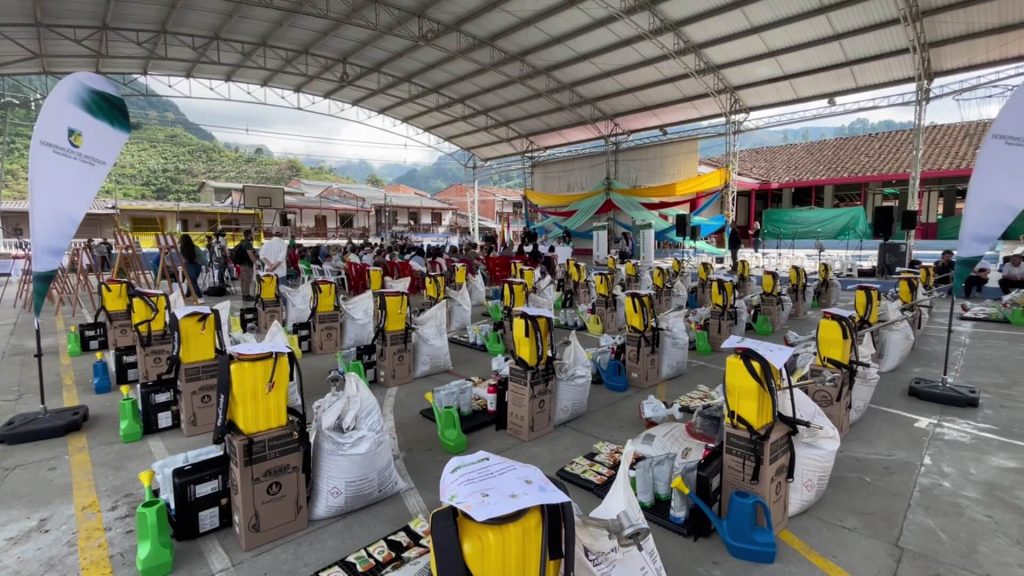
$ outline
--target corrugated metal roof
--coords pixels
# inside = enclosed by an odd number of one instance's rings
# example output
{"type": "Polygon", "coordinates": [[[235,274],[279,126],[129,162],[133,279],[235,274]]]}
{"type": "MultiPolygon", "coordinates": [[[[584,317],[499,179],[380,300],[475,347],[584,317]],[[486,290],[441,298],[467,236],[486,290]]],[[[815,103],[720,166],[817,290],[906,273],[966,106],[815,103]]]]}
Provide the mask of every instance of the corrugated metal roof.
{"type": "MultiPolygon", "coordinates": [[[[852,90],[875,88],[913,80],[911,60],[896,57],[909,50],[893,0],[646,0],[642,2],[538,0],[439,0],[422,5],[411,0],[376,0],[341,6],[296,0],[120,0],[47,0],[36,14],[28,0],[0,2],[0,74],[13,75],[97,70],[105,73],[152,74],[239,81],[335,99],[409,123],[485,158],[519,154],[528,148],[557,146],[592,139],[616,130],[638,130],[710,119],[721,111],[707,108],[704,95],[679,89],[687,75],[686,64],[699,65],[690,48],[699,49],[749,108],[767,108],[852,90]]],[[[1021,0],[919,0],[931,50],[934,72],[940,76],[1023,58],[1024,4],[1021,0]]]]}

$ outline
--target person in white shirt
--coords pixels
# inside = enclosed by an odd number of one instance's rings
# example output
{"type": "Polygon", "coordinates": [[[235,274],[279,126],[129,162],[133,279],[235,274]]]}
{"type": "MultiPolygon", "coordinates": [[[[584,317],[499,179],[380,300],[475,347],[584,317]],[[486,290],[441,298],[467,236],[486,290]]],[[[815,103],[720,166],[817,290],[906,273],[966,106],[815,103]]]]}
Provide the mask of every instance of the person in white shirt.
{"type": "Polygon", "coordinates": [[[1010,260],[1003,265],[1001,272],[1002,276],[997,282],[1003,294],[1006,295],[1017,289],[1024,289],[1024,249],[1018,249],[1010,256],[1010,260]]]}
{"type": "Polygon", "coordinates": [[[286,277],[287,273],[287,243],[282,239],[280,231],[275,231],[273,237],[264,242],[259,251],[259,256],[264,265],[265,272],[276,274],[280,279],[286,277]]]}
{"type": "Polygon", "coordinates": [[[364,264],[368,266],[373,266],[374,257],[372,251],[368,249],[365,249],[362,256],[361,261],[364,264]]]}

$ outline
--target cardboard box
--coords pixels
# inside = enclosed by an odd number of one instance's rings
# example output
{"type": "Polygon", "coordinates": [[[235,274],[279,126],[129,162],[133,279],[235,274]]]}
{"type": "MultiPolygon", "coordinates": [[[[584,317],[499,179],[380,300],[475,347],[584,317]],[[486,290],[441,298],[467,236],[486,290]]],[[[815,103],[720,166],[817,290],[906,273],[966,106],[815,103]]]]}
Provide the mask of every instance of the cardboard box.
{"type": "Polygon", "coordinates": [[[842,438],[850,429],[850,414],[852,407],[852,389],[848,372],[812,365],[808,375],[815,383],[805,389],[807,394],[822,410],[837,429],[842,438]],[[829,375],[836,375],[840,376],[832,385],[826,384],[829,375]]]}
{"type": "MultiPolygon", "coordinates": [[[[747,431],[725,426],[721,508],[723,517],[727,513],[730,495],[735,491],[741,490],[755,494],[763,498],[768,505],[776,534],[785,528],[788,523],[789,485],[787,478],[789,463],[792,456],[792,443],[789,435],[790,429],[786,426],[776,423],[769,438],[760,442],[755,441],[747,431]],[[750,482],[755,466],[755,453],[761,456],[761,466],[755,483],[750,482]]],[[[764,519],[759,516],[758,523],[764,525],[764,519]]]]}
{"type": "Polygon", "coordinates": [[[136,335],[131,320],[129,312],[120,312],[116,313],[108,313],[108,327],[107,332],[108,342],[111,348],[118,348],[132,346],[136,345],[136,335]]]}
{"type": "Polygon", "coordinates": [[[171,474],[175,506],[170,522],[174,538],[179,541],[188,540],[232,525],[228,465],[228,458],[225,453],[211,458],[187,464],[174,469],[171,474]]]}
{"type": "Polygon", "coordinates": [[[702,281],[698,280],[696,290],[696,295],[699,307],[703,307],[710,306],[711,300],[710,285],[710,281],[702,281]]]}
{"type": "Polygon", "coordinates": [[[193,436],[213,432],[216,416],[216,394],[219,363],[217,359],[212,361],[181,365],[178,371],[178,402],[182,429],[185,436],[193,436]]]}
{"type": "Polygon", "coordinates": [[[154,334],[148,346],[143,347],[140,342],[136,347],[138,360],[139,382],[151,382],[160,379],[167,369],[169,360],[173,353],[173,338],[168,330],[158,334],[154,334]]]}
{"type": "Polygon", "coordinates": [[[377,383],[386,387],[392,387],[412,383],[412,352],[411,341],[407,343],[404,334],[385,334],[378,345],[376,364],[376,375],[377,383]]]}
{"type": "Polygon", "coordinates": [[[672,289],[667,287],[659,290],[655,290],[654,300],[655,304],[655,309],[657,314],[663,314],[672,308],[672,289]]]}
{"type": "Polygon", "coordinates": [[[308,526],[308,511],[306,497],[306,481],[302,466],[304,447],[293,424],[285,427],[250,436],[232,433],[226,436],[226,446],[229,462],[229,476],[232,523],[241,548],[248,551],[304,529],[308,526]]]}
{"type": "Polygon", "coordinates": [[[627,377],[630,386],[641,388],[647,388],[652,387],[660,383],[660,350],[653,348],[650,341],[644,341],[640,335],[630,334],[626,336],[625,355],[625,365],[627,377]]]}
{"type": "Polygon", "coordinates": [[[298,340],[299,350],[303,353],[310,353],[312,349],[312,323],[308,321],[307,322],[297,323],[293,323],[291,331],[293,335],[296,335],[298,340]]]}
{"type": "Polygon", "coordinates": [[[139,403],[144,434],[150,434],[180,427],[180,416],[177,398],[177,386],[175,380],[164,380],[138,384],[136,397],[139,403]]]}
{"type": "Polygon", "coordinates": [[[774,330],[777,331],[783,327],[781,320],[782,306],[781,297],[762,295],[760,313],[765,316],[770,320],[774,330]]]}
{"type": "Polygon", "coordinates": [[[591,295],[588,283],[584,282],[580,282],[575,285],[576,303],[577,305],[588,306],[591,304],[591,295]]]}
{"type": "Polygon", "coordinates": [[[135,345],[130,347],[118,348],[113,351],[113,360],[114,379],[116,386],[124,385],[137,384],[139,381],[139,374],[138,353],[135,345]]]}
{"type": "Polygon", "coordinates": [[[594,302],[594,314],[600,318],[605,333],[614,333],[618,331],[617,312],[615,307],[616,303],[612,298],[597,297],[594,302]]]}
{"type": "Polygon", "coordinates": [[[78,329],[83,352],[92,352],[106,350],[109,348],[109,344],[107,332],[107,324],[100,322],[78,324],[78,329]]]}
{"type": "Polygon", "coordinates": [[[247,332],[249,324],[254,324],[259,326],[259,313],[257,307],[247,307],[245,308],[241,308],[239,312],[240,325],[243,332],[247,332]]]}
{"type": "Polygon", "coordinates": [[[275,321],[283,325],[284,323],[284,310],[279,300],[273,304],[269,301],[265,307],[259,307],[259,326],[260,332],[266,332],[275,321]]]}
{"type": "Polygon", "coordinates": [[[553,419],[553,401],[554,371],[552,366],[539,369],[524,369],[514,364],[510,369],[507,398],[508,405],[507,414],[507,430],[510,435],[522,441],[530,441],[551,432],[554,426],[553,419]]]}
{"type": "Polygon", "coordinates": [[[721,350],[721,344],[732,335],[732,332],[737,321],[737,312],[734,310],[723,312],[719,310],[712,310],[708,323],[709,341],[713,350],[717,351],[721,350]]]}
{"type": "Polygon", "coordinates": [[[790,318],[804,318],[807,314],[809,305],[805,298],[806,294],[797,294],[795,290],[790,290],[789,293],[792,303],[792,309],[790,314],[790,318]]]}
{"type": "Polygon", "coordinates": [[[316,313],[313,323],[312,340],[312,345],[311,349],[313,354],[334,354],[340,350],[341,325],[341,316],[339,312],[330,312],[326,313],[316,313]]]}

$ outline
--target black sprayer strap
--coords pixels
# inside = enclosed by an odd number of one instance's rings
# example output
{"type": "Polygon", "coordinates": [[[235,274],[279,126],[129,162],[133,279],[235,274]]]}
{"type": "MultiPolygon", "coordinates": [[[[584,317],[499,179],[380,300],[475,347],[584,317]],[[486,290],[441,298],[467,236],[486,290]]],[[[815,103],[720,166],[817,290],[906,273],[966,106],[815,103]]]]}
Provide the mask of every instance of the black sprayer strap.
{"type": "Polygon", "coordinates": [[[435,566],[439,575],[450,576],[470,576],[464,560],[459,537],[457,524],[458,512],[456,508],[449,506],[445,506],[436,510],[431,514],[430,521],[432,549],[435,566]]]}
{"type": "Polygon", "coordinates": [[[230,355],[223,355],[218,358],[217,388],[216,397],[216,410],[215,427],[213,433],[213,444],[221,444],[229,431],[228,411],[230,399],[230,355]]]}

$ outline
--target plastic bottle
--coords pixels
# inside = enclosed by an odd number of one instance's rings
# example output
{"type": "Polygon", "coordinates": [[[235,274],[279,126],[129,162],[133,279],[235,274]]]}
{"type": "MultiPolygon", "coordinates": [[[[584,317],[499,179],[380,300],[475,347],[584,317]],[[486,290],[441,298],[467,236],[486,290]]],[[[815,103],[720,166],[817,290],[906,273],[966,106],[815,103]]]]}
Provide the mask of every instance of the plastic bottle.
{"type": "Polygon", "coordinates": [[[80,336],[77,330],[77,326],[71,326],[67,335],[67,352],[70,357],[76,357],[80,356],[82,352],[80,336]]]}
{"type": "Polygon", "coordinates": [[[497,406],[498,388],[496,382],[492,381],[487,387],[486,394],[487,412],[492,415],[497,412],[497,406]]]}
{"type": "Polygon", "coordinates": [[[93,363],[93,380],[94,392],[97,394],[103,394],[111,392],[111,384],[107,362],[104,360],[102,352],[96,352],[96,356],[97,360],[93,363]]]}

